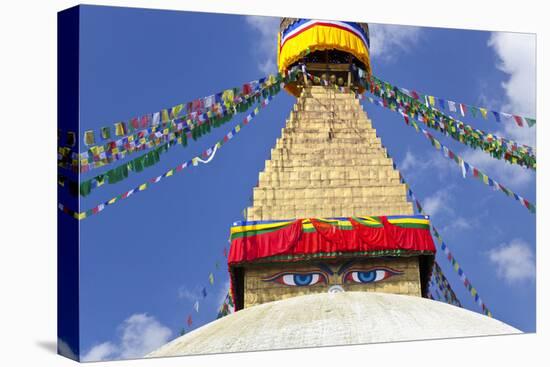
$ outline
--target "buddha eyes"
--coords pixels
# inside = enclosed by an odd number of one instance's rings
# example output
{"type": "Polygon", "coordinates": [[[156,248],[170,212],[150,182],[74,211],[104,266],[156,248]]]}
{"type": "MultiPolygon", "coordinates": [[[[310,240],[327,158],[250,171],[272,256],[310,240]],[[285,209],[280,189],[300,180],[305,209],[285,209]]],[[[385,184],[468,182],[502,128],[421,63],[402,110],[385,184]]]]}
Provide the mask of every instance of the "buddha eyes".
{"type": "Polygon", "coordinates": [[[402,271],[398,271],[390,268],[384,267],[377,268],[366,270],[353,270],[349,271],[344,274],[343,279],[345,283],[357,283],[361,284],[378,282],[389,278],[395,275],[399,275],[403,273],[402,271]]]}
{"type": "Polygon", "coordinates": [[[321,283],[327,284],[326,276],[324,274],[316,272],[306,273],[288,273],[280,273],[276,275],[262,280],[267,281],[272,281],[281,284],[289,286],[309,286],[321,283]]]}
{"type": "MultiPolygon", "coordinates": [[[[281,272],[261,280],[266,281],[275,282],[286,286],[297,287],[312,286],[318,284],[329,284],[328,277],[324,272],[304,272],[281,272]]],[[[389,278],[395,275],[400,275],[404,272],[386,267],[374,267],[376,268],[364,269],[352,269],[345,272],[340,279],[341,279],[342,283],[349,283],[362,284],[379,282],[389,278]]]]}

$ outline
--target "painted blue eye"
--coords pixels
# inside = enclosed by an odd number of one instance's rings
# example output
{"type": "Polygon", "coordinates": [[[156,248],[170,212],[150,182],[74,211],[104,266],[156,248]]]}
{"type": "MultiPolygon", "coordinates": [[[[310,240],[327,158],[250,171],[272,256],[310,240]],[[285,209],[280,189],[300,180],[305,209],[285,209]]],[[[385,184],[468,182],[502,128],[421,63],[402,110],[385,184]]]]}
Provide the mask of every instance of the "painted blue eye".
{"type": "Polygon", "coordinates": [[[357,277],[360,282],[365,283],[371,282],[375,280],[376,278],[376,271],[369,271],[365,272],[361,271],[362,272],[357,272],[357,277]]]}
{"type": "Polygon", "coordinates": [[[271,281],[279,283],[284,285],[291,286],[299,286],[297,287],[305,286],[309,286],[314,285],[318,283],[327,283],[326,277],[320,273],[280,273],[275,275],[268,278],[262,279],[265,281],[271,281]]]}
{"type": "Polygon", "coordinates": [[[399,275],[403,273],[402,271],[392,269],[385,267],[382,267],[364,271],[350,271],[345,274],[344,279],[345,282],[358,283],[369,283],[378,282],[386,279],[395,275],[399,275]]]}
{"type": "Polygon", "coordinates": [[[312,274],[295,274],[293,275],[294,279],[293,278],[294,282],[297,286],[303,286],[311,284],[313,278],[312,274]]]}

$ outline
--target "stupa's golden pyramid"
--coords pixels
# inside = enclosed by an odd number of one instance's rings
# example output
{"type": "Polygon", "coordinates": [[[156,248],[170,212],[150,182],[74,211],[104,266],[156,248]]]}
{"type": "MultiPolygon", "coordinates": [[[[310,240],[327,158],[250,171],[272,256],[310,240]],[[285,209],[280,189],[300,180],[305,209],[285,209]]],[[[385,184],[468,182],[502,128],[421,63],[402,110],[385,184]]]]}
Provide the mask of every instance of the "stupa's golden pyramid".
{"type": "Polygon", "coordinates": [[[265,220],[320,217],[376,216],[381,215],[410,215],[414,213],[412,203],[407,201],[405,184],[400,183],[398,171],[393,168],[393,164],[360,103],[353,93],[346,93],[322,86],[314,86],[305,88],[294,106],[280,137],[271,151],[271,159],[267,161],[264,171],[260,173],[258,187],[254,188],[253,206],[247,209],[247,220],[265,220]]]}

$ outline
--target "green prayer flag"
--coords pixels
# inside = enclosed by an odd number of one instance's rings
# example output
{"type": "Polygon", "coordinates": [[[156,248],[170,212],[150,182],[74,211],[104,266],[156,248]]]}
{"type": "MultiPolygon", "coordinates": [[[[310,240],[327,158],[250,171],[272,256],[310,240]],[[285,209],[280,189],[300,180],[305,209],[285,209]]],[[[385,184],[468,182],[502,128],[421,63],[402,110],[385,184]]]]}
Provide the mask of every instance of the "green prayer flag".
{"type": "Polygon", "coordinates": [[[109,127],[101,127],[101,138],[104,140],[110,139],[111,135],[111,131],[109,127]]]}
{"type": "Polygon", "coordinates": [[[91,191],[91,180],[89,180],[82,182],[80,185],[80,195],[83,196],[87,196],[91,191]]]}

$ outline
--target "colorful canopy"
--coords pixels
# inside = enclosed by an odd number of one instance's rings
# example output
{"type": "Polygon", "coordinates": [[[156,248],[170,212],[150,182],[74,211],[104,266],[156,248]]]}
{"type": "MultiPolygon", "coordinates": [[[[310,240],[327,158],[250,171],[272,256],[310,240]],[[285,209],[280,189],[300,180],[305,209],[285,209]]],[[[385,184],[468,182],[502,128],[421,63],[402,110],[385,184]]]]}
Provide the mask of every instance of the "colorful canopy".
{"type": "Polygon", "coordinates": [[[297,19],[290,24],[284,27],[278,35],[278,67],[281,72],[286,70],[294,63],[301,59],[305,53],[328,49],[349,52],[364,64],[368,72],[371,70],[369,52],[370,41],[367,26],[362,23],[305,19],[297,19]]]}
{"type": "Polygon", "coordinates": [[[325,219],[319,218],[301,219],[286,221],[263,221],[235,222],[231,229],[231,246],[228,261],[229,266],[244,263],[255,262],[263,260],[276,261],[291,261],[314,258],[331,258],[345,254],[356,255],[363,255],[370,253],[384,255],[397,255],[405,253],[435,253],[435,247],[429,230],[430,224],[427,216],[383,216],[381,217],[358,217],[325,219]]]}

